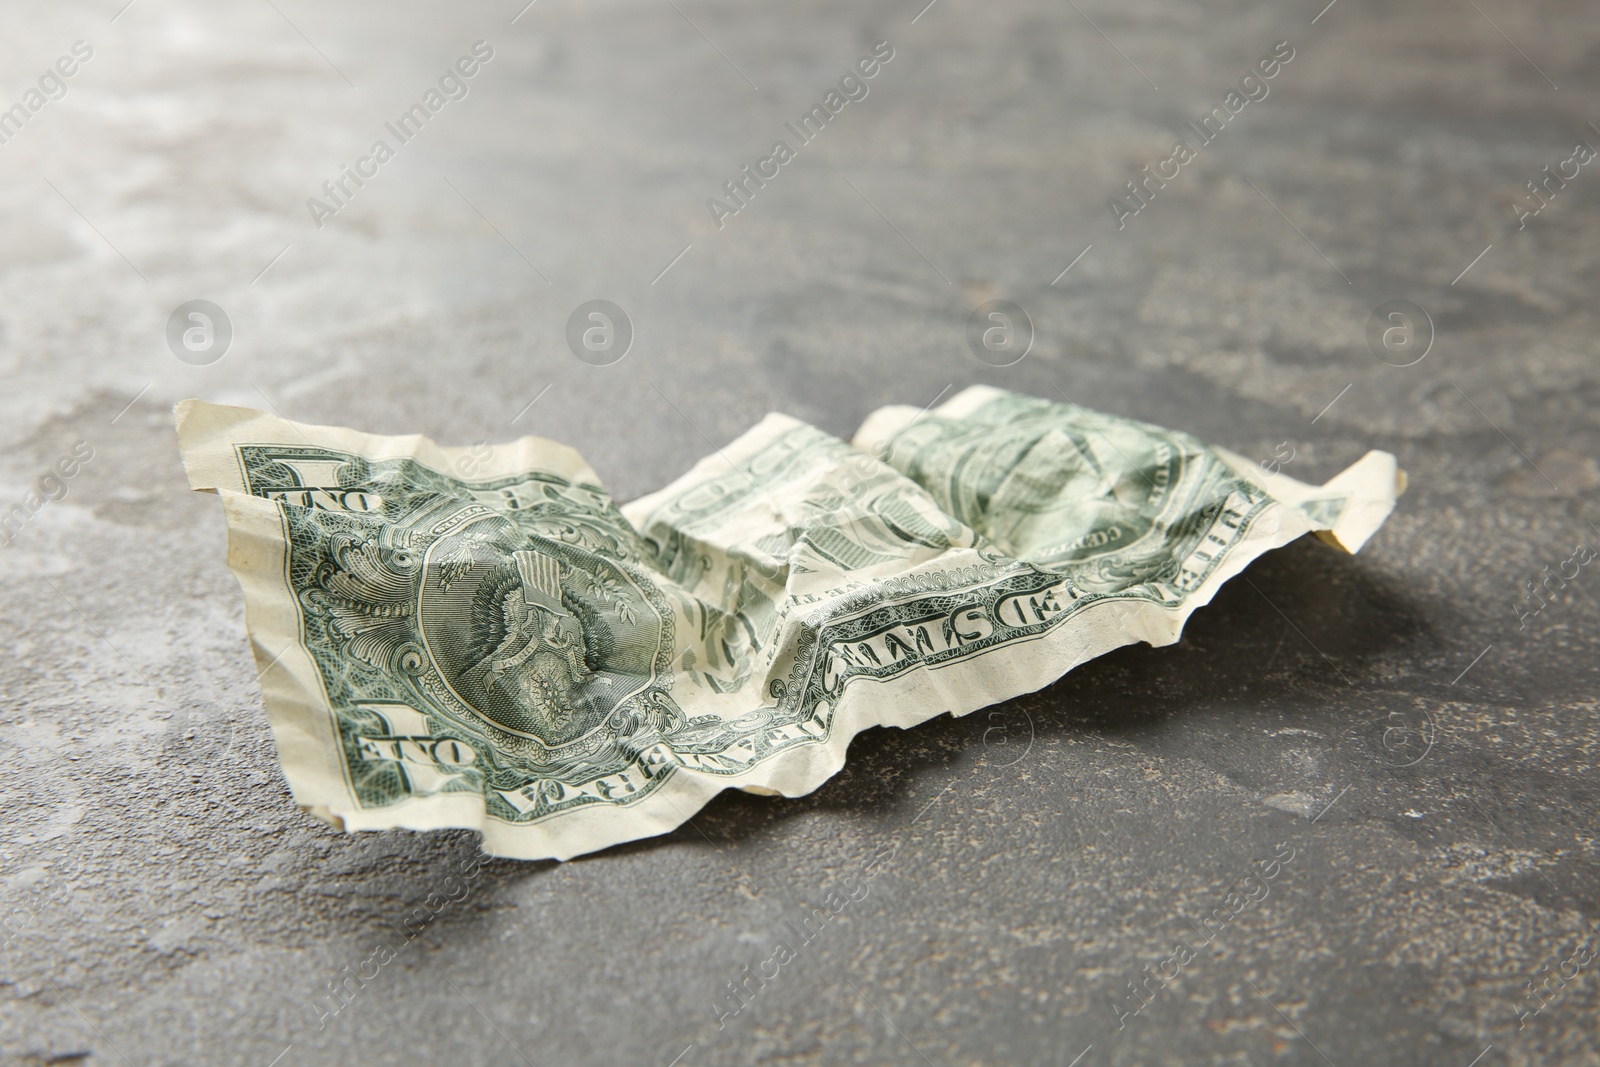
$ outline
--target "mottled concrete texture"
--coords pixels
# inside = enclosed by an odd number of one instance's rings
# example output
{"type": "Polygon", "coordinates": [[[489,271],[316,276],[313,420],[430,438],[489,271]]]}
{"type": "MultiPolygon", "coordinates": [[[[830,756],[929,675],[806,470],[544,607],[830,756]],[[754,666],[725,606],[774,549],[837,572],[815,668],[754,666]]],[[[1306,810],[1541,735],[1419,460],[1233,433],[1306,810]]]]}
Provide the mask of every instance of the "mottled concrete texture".
{"type": "Polygon", "coordinates": [[[81,440],[94,454],[1,548],[0,1061],[28,1065],[733,1065],[1600,1064],[1600,967],[1582,947],[1598,920],[1596,570],[1587,565],[1535,615],[1522,588],[1599,542],[1596,302],[1600,165],[1565,164],[1579,140],[1599,146],[1600,25],[1590,4],[1515,0],[1269,0],[1058,0],[752,4],[707,0],[372,3],[16,0],[0,12],[0,107],[22,101],[27,121],[0,149],[0,512],[12,508],[81,440]],[[1261,561],[1195,617],[1179,646],[1122,650],[993,713],[861,736],[845,772],[806,799],[724,796],[678,833],[563,865],[493,861],[465,888],[449,874],[477,851],[470,833],[341,835],[295,810],[275,761],[215,499],[186,492],[169,422],[172,402],[191,395],[383,432],[421,431],[458,445],[534,432],[577,445],[623,500],[658,486],[774,408],[848,435],[870,409],[983,381],[1179,427],[1318,482],[1375,446],[1399,454],[1412,490],[1360,558],[1302,541],[1261,561]],[[494,58],[320,230],[304,206],[480,38],[494,58]],[[1120,231],[1107,202],[1284,39],[1295,58],[1120,231]],[[638,331],[626,360],[597,369],[567,351],[566,316],[594,297],[623,305],[638,331]],[[1038,333],[1025,360],[997,369],[967,350],[968,311],[992,297],[1024,306],[1038,333]],[[207,367],[179,362],[163,339],[169,313],[193,297],[217,301],[235,327],[231,350],[207,367]],[[1367,347],[1367,319],[1387,300],[1411,300],[1431,314],[1437,338],[1420,364],[1386,366],[1367,347]],[[811,145],[784,131],[882,39],[895,56],[811,145]],[[719,230],[704,202],[781,137],[797,156],[719,230]],[[93,48],[56,99],[28,112],[28,89],[80,39],[93,48]],[[856,895],[803,946],[793,931],[841,885],[856,895]],[[1547,204],[1519,230],[1513,205],[1548,164],[1547,204]],[[1240,889],[1275,849],[1294,858],[1240,889]]]}

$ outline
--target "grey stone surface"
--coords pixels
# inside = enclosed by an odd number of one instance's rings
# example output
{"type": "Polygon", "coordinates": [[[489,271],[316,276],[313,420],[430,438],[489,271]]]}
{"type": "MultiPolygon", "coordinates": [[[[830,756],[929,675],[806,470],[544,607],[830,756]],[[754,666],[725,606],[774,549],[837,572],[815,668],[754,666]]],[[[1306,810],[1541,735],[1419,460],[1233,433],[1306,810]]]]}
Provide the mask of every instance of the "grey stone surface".
{"type": "Polygon", "coordinates": [[[1600,919],[1594,764],[1600,744],[1593,567],[1519,627],[1520,586],[1600,539],[1595,315],[1600,174],[1586,166],[1520,231],[1509,205],[1580,140],[1600,145],[1600,25],[1586,6],[1547,0],[1312,1],[1110,0],[750,5],[713,0],[353,5],[102,0],[8,5],[0,15],[0,106],[9,106],[80,38],[95,54],[0,150],[0,510],[10,509],[79,440],[95,457],[1,549],[0,1058],[14,1064],[860,1064],[1600,1064],[1600,978],[1590,963],[1534,1018],[1527,982],[1559,971],[1600,919]],[[1373,446],[1396,451],[1413,482],[1396,515],[1358,559],[1302,542],[1260,561],[1195,618],[1178,646],[1121,650],[994,712],[860,737],[843,774],[803,800],[723,796],[678,833],[562,865],[488,862],[459,901],[449,872],[476,853],[469,833],[340,835],[295,810],[274,759],[215,499],[186,492],[167,413],[185,395],[276,409],[290,417],[469,443],[535,432],[576,445],[623,500],[658,486],[774,408],[846,435],[879,403],[918,402],[981,381],[1181,427],[1256,458],[1292,446],[1288,474],[1321,481],[1373,446]],[[705,204],[881,38],[897,50],[869,90],[719,230],[705,204]],[[323,228],[303,206],[479,38],[495,58],[323,228]],[[1123,230],[1106,203],[1280,39],[1296,56],[1123,230]],[[1136,1016],[1126,986],[1167,957],[1281,841],[1295,858],[1136,1016]],[[734,1016],[725,991],[887,845],[893,860],[734,1016]],[[579,363],[562,339],[568,312],[599,296],[625,306],[639,331],[632,353],[609,369],[579,363]],[[965,316],[991,296],[1026,307],[1039,335],[1023,362],[997,370],[966,351],[965,316]],[[1393,298],[1424,306],[1438,330],[1426,359],[1403,370],[1377,361],[1363,338],[1372,309],[1393,298]],[[167,351],[167,315],[194,297],[224,306],[236,335],[221,361],[195,368],[167,351]],[[372,976],[337,1015],[318,1008],[346,968],[372,976]],[[418,908],[437,917],[412,941],[399,933],[418,908]]]}

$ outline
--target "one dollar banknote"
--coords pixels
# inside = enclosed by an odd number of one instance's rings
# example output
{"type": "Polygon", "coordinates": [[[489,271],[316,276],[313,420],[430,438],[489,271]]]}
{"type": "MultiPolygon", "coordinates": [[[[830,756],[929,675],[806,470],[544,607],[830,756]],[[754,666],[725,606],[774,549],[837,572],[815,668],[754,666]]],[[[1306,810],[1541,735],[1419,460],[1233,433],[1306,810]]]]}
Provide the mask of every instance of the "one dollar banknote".
{"type": "Polygon", "coordinates": [[[219,493],[276,747],[297,803],[345,830],[463,827],[479,830],[487,852],[517,858],[566,858],[675,829],[724,788],[795,797],[815,789],[842,767],[850,739],[869,726],[909,727],[941,714],[961,715],[1042,688],[1079,664],[1127,643],[1172,644],[1188,616],[1258,555],[1310,532],[1352,553],[1384,522],[1405,482],[1392,455],[1374,450],[1323,486],[1307,485],[1177,431],[978,386],[933,409],[882,408],[848,442],[776,413],[663,489],[619,509],[576,451],[543,438],[470,449],[292,422],[251,410],[184,401],[176,410],[180,447],[192,487],[219,493]]]}

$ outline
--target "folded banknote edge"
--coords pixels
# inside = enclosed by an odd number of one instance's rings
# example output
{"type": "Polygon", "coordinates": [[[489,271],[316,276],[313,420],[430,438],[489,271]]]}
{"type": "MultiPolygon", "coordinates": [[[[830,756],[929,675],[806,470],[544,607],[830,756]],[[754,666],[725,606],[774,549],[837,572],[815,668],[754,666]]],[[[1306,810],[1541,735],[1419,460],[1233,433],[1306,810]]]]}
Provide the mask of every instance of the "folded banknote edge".
{"type": "Polygon", "coordinates": [[[181,458],[192,490],[203,491],[229,490],[246,493],[243,469],[235,446],[240,443],[302,447],[324,447],[361,454],[368,459],[410,458],[444,472],[460,472],[468,464],[473,477],[486,479],[514,475],[536,467],[587,485],[600,486],[600,478],[576,450],[560,441],[529,434],[506,441],[468,446],[444,446],[421,434],[389,435],[369,433],[336,426],[297,422],[254,409],[216,404],[190,398],[174,405],[174,418],[181,458]]]}

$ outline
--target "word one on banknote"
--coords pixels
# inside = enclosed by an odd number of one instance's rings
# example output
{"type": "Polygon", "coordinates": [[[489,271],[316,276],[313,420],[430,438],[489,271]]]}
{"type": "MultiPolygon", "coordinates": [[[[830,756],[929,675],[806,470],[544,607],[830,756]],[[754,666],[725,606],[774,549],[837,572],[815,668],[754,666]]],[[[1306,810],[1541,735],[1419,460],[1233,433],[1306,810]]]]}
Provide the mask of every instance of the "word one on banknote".
{"type": "Polygon", "coordinates": [[[244,590],[247,622],[281,761],[298,803],[343,829],[471,827],[494,855],[560,859],[675,829],[724,788],[797,796],[816,788],[842,767],[849,740],[865,728],[966,713],[1043,687],[1077,665],[1129,642],[1173,643],[1189,615],[1258,555],[1309,532],[1352,553],[1384,522],[1405,482],[1392,455],[1375,450],[1321,487],[1298,482],[1182,433],[979,386],[929,411],[890,406],[871,415],[851,443],[776,413],[660,491],[619,508],[573,449],[537,437],[474,450],[282,420],[256,411],[186,401],[177,407],[178,436],[192,487],[220,494],[229,529],[229,560],[244,590]]]}

